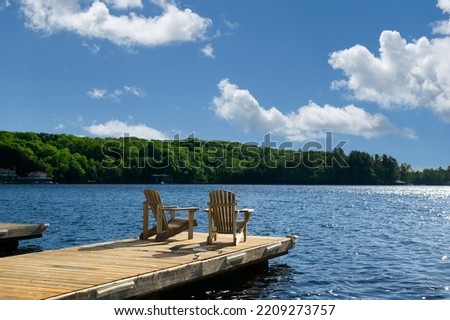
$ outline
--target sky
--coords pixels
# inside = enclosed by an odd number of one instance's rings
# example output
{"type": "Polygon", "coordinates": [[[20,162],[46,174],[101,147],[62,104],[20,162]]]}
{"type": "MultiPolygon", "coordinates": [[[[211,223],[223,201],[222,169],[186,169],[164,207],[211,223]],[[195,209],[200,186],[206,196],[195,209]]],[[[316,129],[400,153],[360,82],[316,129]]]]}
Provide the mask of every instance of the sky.
{"type": "Polygon", "coordinates": [[[269,138],[271,147],[290,146],[296,150],[314,145],[316,150],[329,150],[339,145],[348,153],[353,150],[389,155],[417,170],[450,166],[450,0],[421,0],[413,1],[395,0],[362,1],[358,0],[269,0],[265,1],[247,0],[101,0],[0,0],[0,130],[27,132],[61,133],[93,137],[120,137],[126,134],[147,139],[168,139],[194,137],[203,140],[220,140],[267,145],[269,138]]]}

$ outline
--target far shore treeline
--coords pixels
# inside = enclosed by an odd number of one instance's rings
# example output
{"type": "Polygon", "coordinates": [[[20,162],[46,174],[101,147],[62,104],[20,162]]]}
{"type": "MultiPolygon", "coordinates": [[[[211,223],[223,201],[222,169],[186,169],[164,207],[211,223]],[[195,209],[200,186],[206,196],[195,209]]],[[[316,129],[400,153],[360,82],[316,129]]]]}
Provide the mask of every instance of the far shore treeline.
{"type": "Polygon", "coordinates": [[[31,172],[45,172],[56,183],[151,183],[155,176],[163,175],[171,178],[174,183],[247,184],[313,184],[368,185],[407,184],[424,185],[450,185],[450,167],[424,169],[420,171],[414,170],[406,163],[399,164],[396,159],[388,155],[371,155],[365,152],[353,151],[346,155],[342,149],[336,149],[325,151],[301,151],[284,148],[272,148],[235,142],[217,141],[206,141],[193,138],[166,141],[148,140],[125,136],[121,138],[94,138],[60,134],[0,131],[0,169],[14,170],[18,176],[25,176],[31,172]]]}

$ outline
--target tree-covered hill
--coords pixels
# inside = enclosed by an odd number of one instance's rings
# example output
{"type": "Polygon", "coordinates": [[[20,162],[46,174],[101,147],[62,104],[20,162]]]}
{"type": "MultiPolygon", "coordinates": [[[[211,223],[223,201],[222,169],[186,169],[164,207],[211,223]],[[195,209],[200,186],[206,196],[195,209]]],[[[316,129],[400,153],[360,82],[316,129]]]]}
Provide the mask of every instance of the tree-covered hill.
{"type": "Polygon", "coordinates": [[[399,164],[395,158],[387,155],[370,155],[366,152],[352,151],[347,155],[341,149],[329,151],[299,151],[264,147],[224,141],[206,141],[190,138],[183,140],[160,141],[139,139],[134,137],[110,138],[92,138],[61,134],[9,132],[0,131],[0,168],[15,170],[18,176],[24,176],[30,172],[40,171],[48,173],[56,183],[150,183],[155,175],[165,174],[171,176],[176,183],[225,183],[248,184],[354,184],[359,185],[390,184],[400,180],[409,184],[422,184],[441,185],[450,183],[450,168],[425,169],[421,171],[413,171],[407,163],[399,164]]]}

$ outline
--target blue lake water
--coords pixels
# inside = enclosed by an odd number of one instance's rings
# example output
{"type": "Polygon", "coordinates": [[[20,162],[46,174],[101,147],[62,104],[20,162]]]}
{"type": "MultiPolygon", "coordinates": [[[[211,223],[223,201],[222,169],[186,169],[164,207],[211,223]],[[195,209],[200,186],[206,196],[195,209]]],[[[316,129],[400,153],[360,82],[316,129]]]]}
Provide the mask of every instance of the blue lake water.
{"type": "MultiPolygon", "coordinates": [[[[408,186],[324,186],[174,185],[0,185],[0,222],[38,223],[46,222],[51,224],[43,238],[21,241],[19,249],[21,253],[59,248],[105,241],[137,237],[141,230],[143,190],[149,187],[160,190],[165,204],[206,207],[208,192],[215,188],[225,188],[237,193],[239,207],[251,207],[255,209],[249,225],[249,234],[273,236],[298,235],[300,240],[288,255],[271,260],[268,270],[235,272],[231,278],[211,280],[187,292],[180,298],[211,299],[245,298],[250,299],[450,299],[450,187],[408,186]]],[[[203,210],[196,214],[199,224],[195,231],[207,232],[207,221],[203,210]]]]}

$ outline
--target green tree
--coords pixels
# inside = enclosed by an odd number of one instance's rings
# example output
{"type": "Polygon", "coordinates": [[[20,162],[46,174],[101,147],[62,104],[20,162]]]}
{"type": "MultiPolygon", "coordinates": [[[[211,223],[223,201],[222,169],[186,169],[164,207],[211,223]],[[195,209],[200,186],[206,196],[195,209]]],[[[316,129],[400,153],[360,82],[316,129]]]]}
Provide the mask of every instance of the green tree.
{"type": "Polygon", "coordinates": [[[347,162],[349,167],[348,170],[348,178],[347,183],[351,184],[360,185],[366,185],[377,184],[379,180],[376,174],[374,167],[375,162],[373,158],[366,152],[353,151],[349,154],[347,162]]]}

